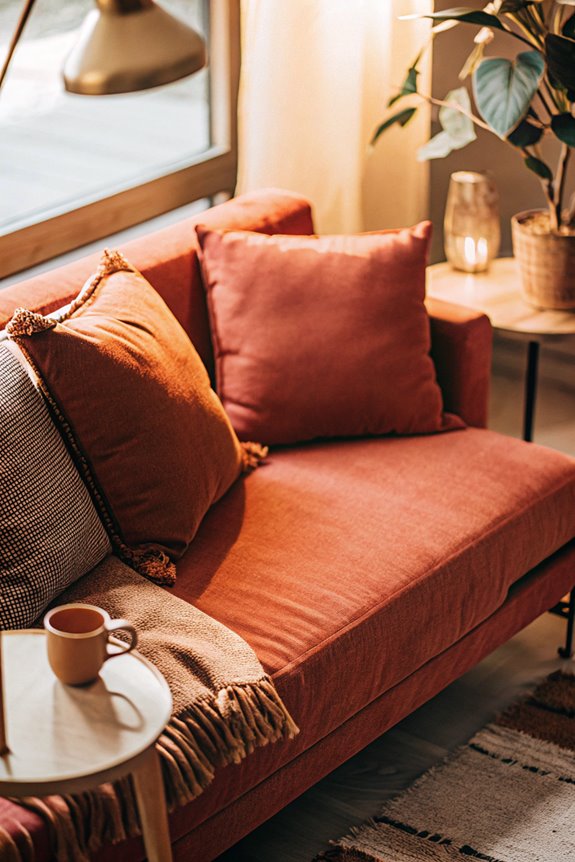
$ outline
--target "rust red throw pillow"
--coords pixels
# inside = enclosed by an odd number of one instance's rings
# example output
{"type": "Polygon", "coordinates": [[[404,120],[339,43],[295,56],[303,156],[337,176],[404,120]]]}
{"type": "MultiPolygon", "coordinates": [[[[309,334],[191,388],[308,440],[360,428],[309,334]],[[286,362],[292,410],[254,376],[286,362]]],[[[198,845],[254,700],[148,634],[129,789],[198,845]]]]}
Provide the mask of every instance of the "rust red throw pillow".
{"type": "Polygon", "coordinates": [[[424,304],[426,267],[431,225],[427,221],[413,228],[352,236],[265,236],[258,233],[197,228],[215,352],[218,393],[240,439],[256,438],[271,444],[284,444],[324,437],[430,433],[464,426],[460,419],[443,414],[441,394],[430,355],[430,325],[424,304]]]}
{"type": "Polygon", "coordinates": [[[117,253],[105,253],[99,270],[68,309],[47,317],[19,309],[6,328],[10,337],[17,343],[39,378],[39,384],[94,499],[115,551],[141,573],[161,583],[173,583],[175,576],[174,560],[184,553],[209,506],[223,495],[239,474],[246,458],[219,400],[211,388],[206,371],[189,338],[153,287],[117,253]]]}

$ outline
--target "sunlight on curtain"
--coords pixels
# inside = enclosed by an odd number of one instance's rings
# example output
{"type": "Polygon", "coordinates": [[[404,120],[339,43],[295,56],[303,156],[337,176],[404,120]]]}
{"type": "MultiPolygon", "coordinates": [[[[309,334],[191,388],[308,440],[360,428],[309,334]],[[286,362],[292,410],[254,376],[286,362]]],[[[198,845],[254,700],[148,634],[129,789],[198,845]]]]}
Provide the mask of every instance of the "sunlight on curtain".
{"type": "MultiPolygon", "coordinates": [[[[373,130],[386,112],[385,103],[403,81],[405,71],[426,39],[429,22],[397,21],[397,15],[431,10],[432,0],[273,0],[242,0],[242,70],[239,105],[239,162],[238,193],[272,185],[305,194],[313,202],[317,231],[338,233],[411,224],[428,215],[428,165],[416,162],[416,148],[425,141],[430,115],[425,107],[408,127],[391,129],[370,153],[368,145],[373,130]]],[[[430,73],[430,52],[420,86],[428,92],[426,77],[430,73]]]]}

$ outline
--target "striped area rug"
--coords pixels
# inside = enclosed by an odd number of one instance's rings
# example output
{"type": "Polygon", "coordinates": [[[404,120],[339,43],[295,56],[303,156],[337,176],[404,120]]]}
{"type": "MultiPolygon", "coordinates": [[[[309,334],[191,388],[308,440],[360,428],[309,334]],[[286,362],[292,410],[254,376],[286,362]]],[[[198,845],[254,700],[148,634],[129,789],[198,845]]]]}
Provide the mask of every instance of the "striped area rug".
{"type": "Polygon", "coordinates": [[[575,862],[575,676],[557,672],[548,677],[530,696],[513,705],[493,723],[486,726],[453,755],[423,775],[406,791],[386,804],[379,816],[357,828],[349,835],[333,843],[332,848],[316,859],[338,862],[460,862],[466,859],[488,862],[575,862]]]}

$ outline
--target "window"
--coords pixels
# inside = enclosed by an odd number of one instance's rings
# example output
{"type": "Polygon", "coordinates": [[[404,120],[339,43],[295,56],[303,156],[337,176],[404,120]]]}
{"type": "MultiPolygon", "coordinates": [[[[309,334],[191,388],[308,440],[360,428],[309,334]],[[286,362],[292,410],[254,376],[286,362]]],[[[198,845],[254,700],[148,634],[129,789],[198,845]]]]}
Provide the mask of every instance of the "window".
{"type": "MultiPolygon", "coordinates": [[[[0,95],[0,277],[19,270],[189,202],[225,191],[232,191],[235,184],[236,160],[235,110],[239,59],[239,14],[237,0],[162,0],[162,5],[190,23],[208,39],[209,67],[182,81],[153,90],[117,96],[89,97],[65,93],[60,78],[61,65],[83,19],[94,0],[38,0],[19,44],[0,95]]],[[[20,11],[22,0],[0,0],[0,33],[8,40],[20,11]]]]}

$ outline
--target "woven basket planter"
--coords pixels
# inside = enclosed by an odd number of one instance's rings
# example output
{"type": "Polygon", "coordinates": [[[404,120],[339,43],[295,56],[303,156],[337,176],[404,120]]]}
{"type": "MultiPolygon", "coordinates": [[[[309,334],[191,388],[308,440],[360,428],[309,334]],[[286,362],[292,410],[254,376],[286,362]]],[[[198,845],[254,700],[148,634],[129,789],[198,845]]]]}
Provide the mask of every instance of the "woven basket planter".
{"type": "Polygon", "coordinates": [[[512,234],[514,253],[519,265],[523,292],[526,301],[537,308],[561,310],[575,310],[575,235],[560,235],[548,233],[535,233],[525,224],[537,211],[525,211],[512,217],[512,234]]]}

